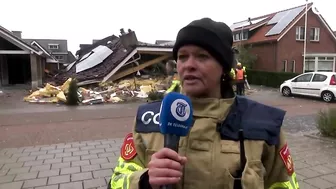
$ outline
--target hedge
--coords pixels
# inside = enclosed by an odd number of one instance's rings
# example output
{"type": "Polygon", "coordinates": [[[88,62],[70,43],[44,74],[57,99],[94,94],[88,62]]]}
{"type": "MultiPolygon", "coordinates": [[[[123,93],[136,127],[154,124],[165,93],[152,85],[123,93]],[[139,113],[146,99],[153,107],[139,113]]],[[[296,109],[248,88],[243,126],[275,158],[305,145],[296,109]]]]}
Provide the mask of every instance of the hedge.
{"type": "Polygon", "coordinates": [[[323,136],[336,138],[336,108],[331,108],[327,110],[320,110],[319,114],[317,116],[317,127],[323,136]]]}
{"type": "Polygon", "coordinates": [[[260,85],[277,88],[286,80],[290,79],[300,74],[296,73],[288,72],[270,72],[247,69],[247,77],[249,84],[260,85]]]}

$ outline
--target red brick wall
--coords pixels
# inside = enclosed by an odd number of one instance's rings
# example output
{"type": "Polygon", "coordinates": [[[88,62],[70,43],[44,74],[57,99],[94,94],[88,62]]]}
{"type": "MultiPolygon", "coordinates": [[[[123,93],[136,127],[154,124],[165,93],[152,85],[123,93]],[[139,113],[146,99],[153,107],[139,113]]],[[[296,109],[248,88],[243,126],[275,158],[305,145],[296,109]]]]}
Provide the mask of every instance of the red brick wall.
{"type": "Polygon", "coordinates": [[[256,54],[258,59],[257,58],[257,63],[253,66],[253,70],[254,69],[265,71],[274,71],[274,67],[276,67],[276,48],[277,50],[276,42],[267,42],[269,43],[257,44],[253,44],[252,46],[251,53],[256,54]]]}
{"type": "MultiPolygon", "coordinates": [[[[303,49],[304,41],[296,41],[296,26],[303,26],[304,28],[305,22],[305,17],[303,16],[282,38],[278,43],[277,54],[277,66],[276,70],[281,71],[283,67],[283,61],[286,60],[288,61],[288,67],[290,61],[295,60],[296,64],[295,72],[302,73],[303,67],[303,49]]],[[[336,45],[335,41],[330,33],[318,16],[316,15],[310,10],[308,13],[307,32],[307,53],[336,53],[336,45]],[[320,38],[319,42],[314,42],[309,40],[310,38],[310,27],[316,27],[320,28],[320,38]]]]}

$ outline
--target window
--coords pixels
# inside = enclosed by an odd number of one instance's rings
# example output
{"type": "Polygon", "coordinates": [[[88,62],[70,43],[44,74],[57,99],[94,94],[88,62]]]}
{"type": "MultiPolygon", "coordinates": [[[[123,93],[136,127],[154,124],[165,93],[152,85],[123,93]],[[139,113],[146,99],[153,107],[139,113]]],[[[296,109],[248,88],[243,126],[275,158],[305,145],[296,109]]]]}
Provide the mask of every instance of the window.
{"type": "Polygon", "coordinates": [[[305,62],[305,68],[304,72],[311,72],[315,71],[315,57],[306,57],[305,62]]]}
{"type": "Polygon", "coordinates": [[[296,29],[296,40],[304,40],[305,28],[301,26],[297,26],[296,29]]]}
{"type": "Polygon", "coordinates": [[[58,60],[63,60],[63,56],[61,55],[55,55],[55,58],[58,60]]]}
{"type": "Polygon", "coordinates": [[[310,82],[311,78],[312,78],[313,74],[306,74],[304,75],[303,75],[295,79],[297,83],[298,82],[310,82]]]}
{"type": "Polygon", "coordinates": [[[293,72],[295,72],[295,66],[296,68],[295,61],[296,60],[292,60],[291,63],[290,71],[293,72]]]}
{"type": "Polygon", "coordinates": [[[245,32],[239,31],[237,32],[235,32],[233,37],[234,41],[247,40],[248,38],[248,31],[243,31],[245,32]]]}
{"type": "Polygon", "coordinates": [[[319,61],[318,64],[318,71],[332,72],[333,70],[333,61],[319,61]]]}
{"type": "Polygon", "coordinates": [[[240,40],[240,36],[239,33],[235,33],[237,34],[234,34],[234,41],[239,41],[240,40]]]}
{"type": "Polygon", "coordinates": [[[248,32],[246,31],[242,32],[240,34],[242,40],[247,40],[248,38],[248,32]]]}
{"type": "Polygon", "coordinates": [[[319,41],[320,32],[320,28],[311,28],[310,31],[310,41],[319,41]]]}
{"type": "Polygon", "coordinates": [[[284,60],[283,63],[283,72],[287,72],[287,60],[284,60]]]}
{"type": "Polygon", "coordinates": [[[322,74],[315,74],[312,80],[312,82],[322,82],[326,80],[327,78],[327,76],[322,74]]]}
{"type": "Polygon", "coordinates": [[[318,60],[317,71],[322,71],[331,72],[333,71],[334,57],[318,57],[318,60]]]}
{"type": "Polygon", "coordinates": [[[59,45],[57,44],[48,44],[48,48],[51,49],[58,49],[59,47],[59,45]]]}

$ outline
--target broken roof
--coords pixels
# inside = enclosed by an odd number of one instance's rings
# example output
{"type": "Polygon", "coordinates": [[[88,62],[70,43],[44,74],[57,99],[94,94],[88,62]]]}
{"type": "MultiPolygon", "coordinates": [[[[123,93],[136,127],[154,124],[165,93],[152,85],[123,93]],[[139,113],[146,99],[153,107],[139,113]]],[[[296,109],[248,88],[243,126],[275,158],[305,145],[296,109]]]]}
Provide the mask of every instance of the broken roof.
{"type": "MultiPolygon", "coordinates": [[[[299,20],[304,14],[306,5],[299,6],[266,15],[248,19],[243,21],[237,22],[230,26],[231,30],[235,33],[238,31],[245,30],[251,31],[257,29],[259,30],[248,39],[243,43],[253,43],[269,41],[278,40],[283,34],[287,32],[287,31],[295,21],[299,20]]],[[[308,3],[308,11],[312,7],[313,3],[308,3]]]]}
{"type": "Polygon", "coordinates": [[[70,77],[76,77],[78,81],[82,84],[96,83],[107,80],[121,68],[130,59],[137,53],[148,52],[148,51],[157,53],[166,54],[172,52],[172,47],[165,45],[157,45],[138,41],[134,31],[129,30],[129,33],[123,33],[118,37],[114,35],[109,36],[90,45],[77,51],[78,59],[74,62],[68,65],[65,71],[56,76],[56,81],[62,83],[70,77]]]}
{"type": "Polygon", "coordinates": [[[80,82],[90,80],[95,80],[100,81],[116,67],[122,61],[134,50],[134,47],[130,47],[126,48],[122,45],[120,38],[119,38],[115,36],[113,40],[110,42],[104,45],[105,46],[110,49],[110,52],[106,58],[101,61],[95,65],[90,67],[91,66],[87,66],[87,68],[77,73],[76,72],[76,64],[80,63],[82,61],[86,58],[90,57],[94,51],[91,51],[95,49],[93,49],[86,54],[80,59],[68,66],[68,71],[61,73],[60,74],[56,76],[56,80],[61,83],[68,79],[70,77],[76,76],[76,77],[79,83],[80,82]]]}
{"type": "Polygon", "coordinates": [[[87,53],[91,51],[95,48],[100,45],[105,45],[110,41],[112,41],[118,38],[117,36],[113,35],[106,37],[100,40],[96,41],[92,44],[81,44],[83,45],[79,47],[81,48],[76,52],[76,55],[80,55],[78,56],[80,57],[87,53]]]}

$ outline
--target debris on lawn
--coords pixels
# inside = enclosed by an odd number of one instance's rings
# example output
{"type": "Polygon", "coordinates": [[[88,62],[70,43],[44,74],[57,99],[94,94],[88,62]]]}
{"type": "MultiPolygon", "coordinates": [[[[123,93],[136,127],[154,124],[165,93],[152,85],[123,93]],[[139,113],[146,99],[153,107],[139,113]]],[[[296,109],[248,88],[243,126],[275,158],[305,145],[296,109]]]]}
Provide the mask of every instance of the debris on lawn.
{"type": "MultiPolygon", "coordinates": [[[[155,92],[164,93],[166,89],[165,86],[165,80],[162,78],[149,79],[137,78],[130,79],[126,79],[116,83],[108,82],[104,83],[100,83],[98,87],[90,88],[79,87],[77,92],[81,104],[85,105],[89,105],[107,103],[117,103],[130,101],[135,100],[143,99],[147,99],[149,93],[155,91],[155,92]]],[[[28,96],[24,97],[24,101],[32,103],[53,103],[64,104],[66,101],[70,83],[72,79],[70,78],[60,86],[55,86],[49,83],[46,84],[44,88],[41,88],[33,92],[28,96]]]]}
{"type": "MultiPolygon", "coordinates": [[[[80,104],[85,105],[90,105],[106,103],[114,103],[127,102],[139,100],[153,100],[163,98],[163,94],[167,89],[167,80],[163,77],[151,78],[148,76],[142,76],[129,79],[125,79],[118,82],[110,82],[100,83],[98,86],[85,88],[86,87],[79,87],[77,93],[79,98],[80,104]]],[[[69,89],[69,85],[72,80],[70,77],[68,80],[64,82],[61,86],[55,86],[49,83],[46,84],[45,87],[33,92],[28,96],[24,97],[24,101],[32,103],[50,103],[65,104],[67,100],[67,97],[69,89]]],[[[249,95],[257,90],[252,89],[250,90],[246,90],[245,94],[249,95]]]]}

